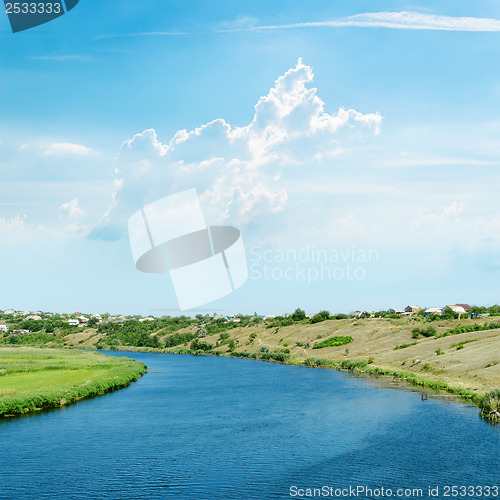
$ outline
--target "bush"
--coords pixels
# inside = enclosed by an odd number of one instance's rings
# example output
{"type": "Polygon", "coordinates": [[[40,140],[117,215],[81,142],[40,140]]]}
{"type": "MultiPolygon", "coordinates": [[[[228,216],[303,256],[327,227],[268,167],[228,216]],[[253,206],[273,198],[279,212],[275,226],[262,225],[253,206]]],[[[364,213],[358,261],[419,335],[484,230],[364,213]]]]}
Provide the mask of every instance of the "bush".
{"type": "Polygon", "coordinates": [[[394,349],[394,350],[398,350],[410,347],[411,346],[413,346],[417,344],[417,342],[414,342],[405,344],[399,345],[397,345],[394,349]]]}
{"type": "Polygon", "coordinates": [[[427,327],[417,327],[413,328],[412,333],[412,337],[414,338],[418,338],[420,334],[421,335],[425,337],[431,337],[436,335],[436,330],[433,326],[429,326],[427,327]]]}
{"type": "Polygon", "coordinates": [[[176,333],[169,335],[164,339],[165,347],[172,347],[189,342],[199,334],[199,333],[176,333]]]}
{"type": "Polygon", "coordinates": [[[325,321],[326,317],[325,319],[321,314],[317,313],[319,314],[315,314],[311,319],[311,323],[315,324],[320,322],[325,321]]]}
{"type": "Polygon", "coordinates": [[[191,348],[189,349],[197,351],[195,350],[209,351],[213,349],[213,347],[210,343],[196,339],[195,339],[191,342],[190,347],[191,348]]]}
{"type": "Polygon", "coordinates": [[[336,315],[332,317],[336,320],[348,319],[348,315],[344,314],[336,314],[336,315]]]}
{"type": "Polygon", "coordinates": [[[318,349],[322,348],[339,346],[344,345],[349,343],[353,341],[352,337],[348,336],[339,336],[335,337],[332,337],[314,345],[312,349],[318,349]]]}
{"type": "Polygon", "coordinates": [[[479,399],[478,404],[481,411],[481,417],[496,421],[500,420],[499,414],[500,412],[500,389],[496,389],[484,395],[479,399]]]}
{"type": "Polygon", "coordinates": [[[341,364],[341,368],[352,371],[359,369],[366,369],[368,364],[364,361],[360,361],[344,360],[341,364]]]}
{"type": "Polygon", "coordinates": [[[455,335],[463,333],[496,329],[500,328],[500,323],[486,323],[482,325],[477,323],[470,325],[460,325],[443,333],[438,336],[441,337],[445,337],[451,335],[455,335]]]}

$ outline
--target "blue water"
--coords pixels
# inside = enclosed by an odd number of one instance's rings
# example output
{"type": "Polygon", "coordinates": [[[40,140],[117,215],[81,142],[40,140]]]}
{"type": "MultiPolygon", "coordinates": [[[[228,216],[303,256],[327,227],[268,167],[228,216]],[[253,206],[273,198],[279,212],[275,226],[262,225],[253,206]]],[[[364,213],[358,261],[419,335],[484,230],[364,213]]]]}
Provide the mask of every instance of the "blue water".
{"type": "MultiPolygon", "coordinates": [[[[423,402],[418,392],[380,388],[369,382],[334,371],[277,365],[249,360],[130,352],[129,356],[148,364],[148,373],[127,388],[67,407],[21,418],[0,420],[0,499],[156,499],[169,498],[192,499],[257,499],[290,498],[290,488],[352,487],[363,486],[374,488],[422,488],[423,496],[408,496],[404,498],[428,498],[428,487],[440,486],[439,498],[444,498],[444,485],[499,485],[500,427],[493,427],[479,418],[475,406],[432,398],[423,402]]],[[[356,498],[381,498],[373,494],[361,494],[356,498]]],[[[496,498],[483,495],[464,498],[496,498]]],[[[128,353],[110,353],[119,357],[128,353]]]]}

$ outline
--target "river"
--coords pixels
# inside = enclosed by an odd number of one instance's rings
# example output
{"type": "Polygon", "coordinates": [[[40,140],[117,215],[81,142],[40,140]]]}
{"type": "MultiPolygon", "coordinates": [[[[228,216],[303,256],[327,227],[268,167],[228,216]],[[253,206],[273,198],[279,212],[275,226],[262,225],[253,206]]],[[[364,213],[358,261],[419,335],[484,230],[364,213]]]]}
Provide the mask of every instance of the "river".
{"type": "MultiPolygon", "coordinates": [[[[132,357],[148,364],[148,373],[127,388],[64,408],[0,421],[0,499],[248,499],[301,498],[309,489],[325,487],[331,498],[351,498],[381,498],[382,492],[405,498],[446,498],[446,488],[453,486],[493,486],[499,484],[500,456],[500,426],[495,427],[480,419],[474,406],[432,397],[423,402],[418,391],[388,389],[338,371],[279,365],[251,360],[165,354],[116,352],[107,354],[132,357]]],[[[460,498],[500,498],[475,488],[460,498]]]]}

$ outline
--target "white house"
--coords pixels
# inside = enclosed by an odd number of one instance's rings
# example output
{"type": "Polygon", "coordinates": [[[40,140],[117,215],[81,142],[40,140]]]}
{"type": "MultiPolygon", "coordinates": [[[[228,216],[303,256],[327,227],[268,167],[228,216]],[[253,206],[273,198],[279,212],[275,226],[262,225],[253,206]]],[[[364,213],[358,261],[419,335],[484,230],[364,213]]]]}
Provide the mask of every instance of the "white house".
{"type": "Polygon", "coordinates": [[[8,325],[2,324],[0,326],[0,331],[3,332],[8,332],[9,328],[8,325]]]}
{"type": "Polygon", "coordinates": [[[92,314],[91,317],[91,319],[95,319],[99,322],[102,322],[102,318],[100,314],[92,314]]]}
{"type": "Polygon", "coordinates": [[[12,310],[5,310],[3,314],[6,315],[13,315],[14,313],[14,311],[12,310]]]}
{"type": "Polygon", "coordinates": [[[465,314],[466,312],[465,308],[463,306],[455,305],[446,305],[444,309],[450,309],[454,312],[460,314],[465,314]]]}
{"type": "Polygon", "coordinates": [[[68,324],[71,326],[78,326],[80,323],[78,319],[68,319],[68,324]]]}
{"type": "Polygon", "coordinates": [[[442,314],[442,308],[438,308],[432,307],[434,308],[429,308],[425,310],[425,313],[429,314],[433,314],[440,315],[442,314]]]}
{"type": "Polygon", "coordinates": [[[30,315],[26,317],[26,320],[37,320],[37,321],[42,319],[41,316],[37,315],[30,315]]]}
{"type": "Polygon", "coordinates": [[[139,322],[143,323],[141,322],[150,321],[154,321],[154,318],[152,317],[148,317],[144,318],[140,318],[139,321],[139,322]]]}

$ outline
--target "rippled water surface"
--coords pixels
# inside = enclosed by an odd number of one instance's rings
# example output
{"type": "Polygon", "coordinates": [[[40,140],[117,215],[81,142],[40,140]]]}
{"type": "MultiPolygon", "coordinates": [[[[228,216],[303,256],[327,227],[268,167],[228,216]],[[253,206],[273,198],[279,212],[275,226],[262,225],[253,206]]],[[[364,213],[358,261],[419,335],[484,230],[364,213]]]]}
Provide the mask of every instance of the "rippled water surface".
{"type": "MultiPolygon", "coordinates": [[[[149,372],[128,388],[65,408],[21,418],[0,421],[0,499],[58,498],[67,499],[153,499],[160,498],[203,499],[290,498],[290,488],[348,487],[423,488],[423,498],[428,498],[428,487],[441,486],[439,497],[443,499],[444,485],[499,485],[500,427],[493,427],[479,418],[475,407],[433,398],[423,402],[418,392],[387,389],[334,371],[277,365],[247,360],[162,354],[134,353],[128,355],[148,364],[149,372]]],[[[357,498],[380,498],[372,494],[362,494],[357,498]]],[[[128,353],[111,353],[120,357],[128,353]]]]}

